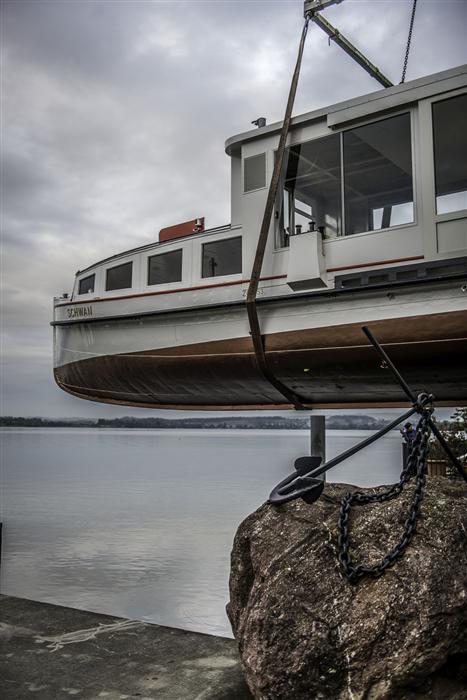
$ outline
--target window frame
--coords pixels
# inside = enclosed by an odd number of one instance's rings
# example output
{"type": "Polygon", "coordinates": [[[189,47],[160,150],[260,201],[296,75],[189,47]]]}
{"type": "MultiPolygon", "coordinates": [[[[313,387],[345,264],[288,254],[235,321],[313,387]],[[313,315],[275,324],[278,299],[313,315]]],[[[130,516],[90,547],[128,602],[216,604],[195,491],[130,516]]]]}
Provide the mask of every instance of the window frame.
{"type": "MultiPolygon", "coordinates": [[[[418,104],[412,105],[408,104],[388,113],[380,114],[376,117],[369,115],[364,119],[358,119],[352,125],[310,138],[304,140],[291,143],[287,148],[321,139],[332,134],[339,134],[340,160],[341,186],[341,232],[333,238],[323,239],[326,243],[363,236],[379,234],[391,230],[397,230],[403,228],[410,228],[418,226],[418,204],[420,183],[417,174],[417,151],[419,139],[419,135],[417,130],[416,115],[418,104]],[[345,132],[402,115],[409,114],[410,120],[410,133],[412,176],[413,204],[414,215],[412,222],[351,234],[346,234],[345,203],[344,160],[343,140],[345,132]]],[[[275,229],[274,242],[274,252],[288,251],[289,246],[278,247],[278,237],[275,229]]],[[[276,200],[274,211],[280,213],[280,200],[276,200]]],[[[280,191],[282,197],[283,187],[280,191]]]]}
{"type": "MultiPolygon", "coordinates": [[[[341,181],[340,185],[341,209],[341,219],[343,214],[343,204],[342,200],[343,194],[342,171],[342,136],[340,131],[336,130],[331,133],[327,132],[305,140],[290,143],[286,148],[286,151],[294,147],[333,136],[339,135],[340,160],[341,181]]],[[[273,252],[281,252],[289,250],[289,245],[285,246],[278,245],[280,237],[277,224],[280,220],[279,216],[281,209],[280,205],[283,200],[276,197],[273,219],[274,224],[274,248],[273,252]]],[[[296,206],[292,207],[290,202],[293,198],[290,197],[288,206],[289,210],[289,221],[295,220],[296,206]]],[[[278,188],[283,198],[284,186],[284,178],[282,173],[279,183],[278,188]]],[[[277,153],[277,149],[274,149],[274,158],[277,153]]],[[[341,234],[335,237],[340,238],[341,234]]]]}
{"type": "Polygon", "coordinates": [[[82,296],[87,294],[91,294],[95,293],[96,285],[96,274],[95,272],[79,279],[78,281],[78,285],[77,296],[82,296]],[[83,283],[91,278],[93,278],[93,286],[92,290],[89,290],[85,292],[80,291],[82,282],[83,283]]]}
{"type": "Polygon", "coordinates": [[[183,280],[184,248],[180,247],[173,250],[167,250],[164,252],[160,252],[152,254],[146,256],[146,264],[145,287],[150,288],[159,286],[176,285],[180,284],[183,280]],[[159,282],[151,283],[149,278],[150,270],[150,261],[154,258],[172,254],[177,252],[181,252],[180,263],[180,279],[170,282],[159,282]]]}
{"type": "Polygon", "coordinates": [[[360,120],[348,128],[340,130],[342,175],[341,181],[342,191],[341,201],[342,211],[341,215],[343,224],[342,229],[342,233],[335,238],[339,239],[342,237],[351,237],[379,233],[396,229],[412,227],[418,225],[417,206],[417,191],[418,183],[416,161],[416,137],[415,114],[416,105],[406,105],[395,111],[381,115],[376,119],[370,119],[360,120]],[[347,222],[345,216],[345,199],[344,160],[344,152],[343,145],[344,133],[365,126],[390,119],[405,114],[409,115],[411,153],[412,177],[413,209],[414,212],[413,221],[406,223],[350,234],[346,234],[347,222]]]}
{"type": "Polygon", "coordinates": [[[245,156],[242,156],[242,194],[246,195],[266,189],[268,186],[268,151],[262,151],[262,152],[245,156]],[[265,183],[263,186],[253,189],[245,190],[245,165],[246,161],[260,156],[264,156],[264,167],[265,183]]]}
{"type": "Polygon", "coordinates": [[[123,290],[133,289],[134,275],[134,260],[127,261],[105,268],[105,272],[104,281],[105,282],[104,289],[106,293],[117,292],[123,290]],[[131,282],[130,286],[108,289],[108,271],[121,267],[128,266],[126,265],[131,265],[131,282]]]}
{"type": "Polygon", "coordinates": [[[433,105],[440,102],[444,102],[467,94],[467,89],[464,87],[458,89],[449,91],[432,97],[424,102],[428,105],[429,113],[429,127],[430,141],[431,183],[432,200],[433,202],[432,215],[436,223],[437,222],[447,221],[465,218],[467,217],[467,208],[441,213],[437,212],[436,175],[435,150],[435,141],[433,111],[433,105]]]}
{"type": "Polygon", "coordinates": [[[209,280],[223,278],[241,277],[243,270],[243,235],[237,235],[235,236],[230,236],[222,238],[209,241],[201,242],[200,251],[200,279],[204,281],[205,280],[209,280]],[[203,276],[203,269],[204,247],[207,245],[214,243],[221,243],[225,241],[233,240],[235,239],[239,239],[241,248],[241,264],[240,271],[221,275],[203,276]]]}

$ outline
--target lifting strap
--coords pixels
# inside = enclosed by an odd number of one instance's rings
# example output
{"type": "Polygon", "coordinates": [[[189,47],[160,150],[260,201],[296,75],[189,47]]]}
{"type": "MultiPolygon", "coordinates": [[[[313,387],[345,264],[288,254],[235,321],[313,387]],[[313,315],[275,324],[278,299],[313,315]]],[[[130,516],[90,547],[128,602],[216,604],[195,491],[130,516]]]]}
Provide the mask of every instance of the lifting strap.
{"type": "Polygon", "coordinates": [[[273,373],[268,365],[256,305],[256,298],[273,209],[276,199],[284,158],[286,141],[289,131],[292,111],[296,93],[305,42],[308,29],[309,19],[307,16],[302,32],[296,64],[291,84],[277,152],[259,236],[249,285],[247,294],[246,305],[250,329],[257,365],[264,378],[298,410],[304,410],[302,399],[293,390],[282,383],[273,373]]]}

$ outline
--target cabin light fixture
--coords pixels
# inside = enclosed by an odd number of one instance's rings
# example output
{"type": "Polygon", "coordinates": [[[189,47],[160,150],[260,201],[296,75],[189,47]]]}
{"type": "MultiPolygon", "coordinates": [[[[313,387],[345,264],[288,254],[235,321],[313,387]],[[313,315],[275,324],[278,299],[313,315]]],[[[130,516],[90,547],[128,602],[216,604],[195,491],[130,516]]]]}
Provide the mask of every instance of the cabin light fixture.
{"type": "Polygon", "coordinates": [[[264,117],[258,117],[258,118],[252,121],[251,123],[259,128],[265,127],[266,125],[266,118],[264,117]]]}
{"type": "Polygon", "coordinates": [[[304,373],[308,373],[310,372],[310,368],[304,368],[303,371],[304,373]]]}

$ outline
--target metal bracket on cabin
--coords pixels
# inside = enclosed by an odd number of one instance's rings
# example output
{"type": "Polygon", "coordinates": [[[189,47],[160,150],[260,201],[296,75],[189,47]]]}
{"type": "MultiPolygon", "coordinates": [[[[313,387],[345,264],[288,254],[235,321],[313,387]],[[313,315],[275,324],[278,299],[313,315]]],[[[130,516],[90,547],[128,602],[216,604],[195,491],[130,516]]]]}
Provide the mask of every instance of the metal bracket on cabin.
{"type": "Polygon", "coordinates": [[[391,372],[412,404],[412,408],[369,437],[340,454],[322,465],[312,466],[312,460],[317,458],[308,458],[309,470],[304,469],[306,462],[300,462],[301,458],[295,462],[296,471],[278,484],[272,491],[268,501],[276,506],[301,497],[308,503],[314,503],[322,494],[324,483],[318,478],[333,467],[339,464],[379,439],[416,413],[425,418],[427,425],[442,446],[446,454],[462,478],[467,482],[467,475],[460,462],[454,454],[434,421],[431,415],[427,416],[427,409],[432,406],[434,396],[423,392],[416,397],[385,351],[372,333],[367,327],[362,327],[363,331],[381,358],[384,364],[391,372]]]}

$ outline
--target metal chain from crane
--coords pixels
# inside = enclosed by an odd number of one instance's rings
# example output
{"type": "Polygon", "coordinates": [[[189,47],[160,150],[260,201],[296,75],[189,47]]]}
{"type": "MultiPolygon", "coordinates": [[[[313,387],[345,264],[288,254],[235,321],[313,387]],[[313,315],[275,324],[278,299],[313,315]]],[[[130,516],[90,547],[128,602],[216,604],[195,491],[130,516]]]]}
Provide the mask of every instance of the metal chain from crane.
{"type": "Polygon", "coordinates": [[[411,17],[408,36],[406,49],[401,80],[399,84],[403,84],[405,81],[406,74],[411,44],[415,15],[416,10],[417,0],[413,0],[413,4],[411,17]]]}
{"type": "Polygon", "coordinates": [[[276,199],[284,159],[286,142],[290,126],[292,110],[296,93],[305,42],[308,29],[309,19],[307,16],[302,32],[296,64],[291,84],[277,151],[271,180],[256,250],[250,281],[247,293],[246,305],[250,329],[257,365],[263,377],[297,409],[304,409],[303,401],[293,390],[285,385],[273,374],[268,365],[256,305],[256,298],[273,209],[276,199]]]}
{"type": "Polygon", "coordinates": [[[351,583],[356,583],[365,576],[376,578],[380,576],[401,557],[403,552],[410,542],[415,532],[426,479],[427,461],[431,431],[430,421],[433,411],[433,405],[428,405],[424,407],[416,429],[416,436],[412,444],[406,464],[401,473],[399,482],[383,493],[368,495],[358,491],[346,494],[342,500],[340,510],[338,525],[339,534],[338,538],[339,560],[345,575],[351,583]],[[416,477],[414,493],[401,540],[395,546],[379,563],[373,566],[358,565],[351,559],[349,539],[349,517],[352,504],[361,505],[372,503],[382,503],[393,499],[400,495],[404,487],[415,473],[416,477]]]}

